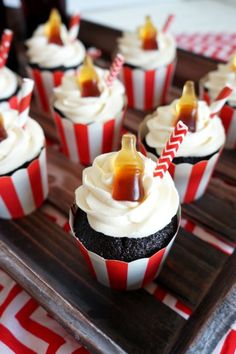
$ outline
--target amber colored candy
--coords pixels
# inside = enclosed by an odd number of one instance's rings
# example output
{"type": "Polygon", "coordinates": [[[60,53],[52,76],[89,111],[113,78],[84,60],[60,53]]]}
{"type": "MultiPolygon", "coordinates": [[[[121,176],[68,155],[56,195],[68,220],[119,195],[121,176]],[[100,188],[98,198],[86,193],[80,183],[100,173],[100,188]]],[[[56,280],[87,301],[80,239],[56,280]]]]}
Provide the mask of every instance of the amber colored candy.
{"type": "Polygon", "coordinates": [[[7,133],[4,126],[3,118],[0,114],[0,142],[1,142],[7,138],[7,133]]]}
{"type": "Polygon", "coordinates": [[[63,42],[61,36],[61,17],[59,13],[56,9],[52,9],[50,14],[49,19],[45,27],[45,31],[46,35],[48,38],[48,42],[51,43],[56,44],[60,46],[63,46],[63,42]]]}
{"type": "Polygon", "coordinates": [[[142,49],[147,50],[153,50],[158,49],[157,34],[157,30],[152,23],[150,16],[146,16],[145,18],[145,22],[144,26],[140,27],[139,32],[139,36],[142,41],[142,49]]]}
{"type": "Polygon", "coordinates": [[[235,54],[232,59],[232,62],[231,67],[232,71],[236,73],[236,54],[235,54]]]}
{"type": "Polygon", "coordinates": [[[189,131],[194,132],[196,131],[197,111],[198,105],[198,101],[195,93],[194,84],[192,81],[187,81],[184,86],[181,98],[178,101],[177,105],[176,106],[177,116],[177,120],[176,124],[179,120],[182,120],[184,124],[188,126],[189,131]]]}
{"type": "Polygon", "coordinates": [[[97,73],[93,65],[93,64],[92,60],[90,56],[86,56],[82,67],[80,68],[77,79],[80,89],[82,98],[83,97],[95,97],[100,96],[100,92],[98,86],[99,78],[97,73]]]}
{"type": "Polygon", "coordinates": [[[144,197],[144,189],[142,179],[144,171],[144,163],[142,159],[138,153],[136,149],[136,139],[134,135],[130,134],[125,134],[122,138],[122,147],[114,161],[114,179],[113,184],[112,195],[113,199],[121,201],[142,201],[144,197]]]}

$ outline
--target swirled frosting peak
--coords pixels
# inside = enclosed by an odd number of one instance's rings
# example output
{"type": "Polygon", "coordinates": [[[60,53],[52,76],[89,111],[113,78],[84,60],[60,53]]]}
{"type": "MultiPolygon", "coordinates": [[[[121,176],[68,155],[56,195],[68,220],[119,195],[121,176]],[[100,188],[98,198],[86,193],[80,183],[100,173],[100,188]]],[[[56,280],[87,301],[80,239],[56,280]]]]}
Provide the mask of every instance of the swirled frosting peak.
{"type": "Polygon", "coordinates": [[[153,172],[156,165],[151,159],[147,158],[140,154],[144,162],[145,167],[144,171],[143,180],[145,195],[144,199],[140,202],[117,201],[112,198],[112,189],[114,174],[114,161],[117,155],[117,152],[110,153],[101,155],[95,159],[92,166],[87,168],[83,172],[83,184],[76,191],[76,203],[79,208],[86,212],[89,224],[95,230],[109,236],[118,237],[127,237],[136,238],[149,236],[165,227],[171,220],[174,215],[176,215],[179,204],[179,198],[172,179],[167,171],[163,179],[153,177],[153,172]]]}
{"type": "Polygon", "coordinates": [[[85,49],[83,44],[79,40],[71,41],[69,35],[67,28],[63,25],[61,25],[61,37],[64,45],[59,45],[52,43],[48,43],[48,39],[45,33],[45,24],[38,27],[33,34],[32,38],[26,41],[26,44],[28,48],[27,54],[31,64],[36,64],[41,67],[46,68],[55,68],[63,66],[67,68],[74,67],[78,66],[83,60],[85,55],[85,49]]]}
{"type": "Polygon", "coordinates": [[[146,50],[142,49],[142,44],[138,31],[134,33],[124,32],[122,37],[118,39],[118,45],[119,51],[124,57],[126,63],[131,65],[145,69],[155,69],[162,66],[167,65],[172,62],[175,58],[176,54],[176,45],[174,40],[172,36],[168,33],[158,32],[158,38],[157,36],[158,44],[158,49],[152,50],[146,50]]]}
{"type": "MultiPolygon", "coordinates": [[[[225,134],[221,119],[217,116],[212,119],[210,116],[210,110],[207,104],[203,101],[198,101],[198,108],[196,126],[196,132],[188,132],[183,141],[175,157],[194,156],[207,156],[219,150],[223,145],[225,141],[225,134]]],[[[147,126],[149,131],[145,138],[148,146],[155,148],[158,155],[160,155],[170,135],[173,131],[176,118],[176,105],[179,100],[175,100],[169,105],[160,107],[151,115],[147,121],[147,126]]]]}
{"type": "Polygon", "coordinates": [[[118,80],[114,80],[113,85],[109,87],[106,83],[106,77],[109,71],[95,67],[99,78],[98,88],[101,93],[100,96],[94,97],[82,97],[78,83],[74,74],[70,73],[64,75],[61,86],[54,89],[55,100],[54,107],[64,114],[65,117],[70,119],[74,122],[87,124],[91,122],[104,122],[112,118],[115,118],[122,109],[124,105],[124,85],[118,80]]]}
{"type": "Polygon", "coordinates": [[[1,110],[0,114],[3,119],[3,123],[8,137],[0,142],[0,175],[2,175],[10,173],[25,163],[28,162],[37,157],[37,156],[44,145],[45,138],[43,132],[41,128],[37,122],[30,118],[27,121],[23,129],[19,124],[19,119],[18,112],[14,110],[1,110]]]}

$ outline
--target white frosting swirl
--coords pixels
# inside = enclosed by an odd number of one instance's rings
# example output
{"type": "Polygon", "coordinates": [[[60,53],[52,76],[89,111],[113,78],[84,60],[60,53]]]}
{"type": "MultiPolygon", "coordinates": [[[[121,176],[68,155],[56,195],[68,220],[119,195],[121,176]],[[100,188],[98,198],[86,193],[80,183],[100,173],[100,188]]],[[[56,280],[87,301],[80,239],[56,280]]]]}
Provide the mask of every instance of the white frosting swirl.
{"type": "Polygon", "coordinates": [[[16,91],[18,84],[18,79],[16,74],[8,68],[5,66],[0,69],[0,100],[6,99],[13,95],[16,91]]]}
{"type": "Polygon", "coordinates": [[[154,69],[166,65],[170,63],[175,59],[176,55],[176,45],[174,40],[172,36],[166,33],[158,32],[158,42],[159,48],[156,50],[143,50],[141,42],[137,33],[124,32],[122,37],[118,39],[118,45],[119,51],[124,57],[126,63],[131,65],[145,69],[154,69]]]}
{"type": "Polygon", "coordinates": [[[38,27],[33,34],[33,37],[26,41],[28,48],[27,54],[29,58],[30,63],[39,65],[40,67],[47,68],[54,68],[62,66],[67,68],[74,67],[78,66],[83,60],[85,56],[85,49],[83,44],[78,40],[71,42],[70,37],[69,39],[68,31],[64,25],[61,26],[61,35],[64,45],[62,46],[53,43],[49,43],[44,31],[45,24],[38,27]]]}
{"type": "Polygon", "coordinates": [[[69,73],[64,75],[61,86],[54,89],[55,98],[56,98],[54,106],[64,114],[66,118],[70,119],[75,123],[83,123],[87,124],[93,122],[103,122],[112,118],[115,118],[122,109],[124,105],[124,86],[119,80],[115,80],[110,88],[107,85],[105,79],[109,71],[95,67],[99,77],[99,87],[101,95],[97,97],[81,97],[79,86],[73,73],[69,73]]]}
{"type": "Polygon", "coordinates": [[[232,63],[230,62],[226,64],[219,64],[216,70],[209,73],[208,76],[207,82],[204,83],[204,86],[209,90],[209,94],[211,98],[211,99],[215,99],[219,93],[226,84],[230,84],[233,89],[234,89],[228,101],[231,105],[236,106],[236,72],[233,72],[231,68],[232,63]]]}
{"type": "Polygon", "coordinates": [[[165,227],[171,220],[174,215],[176,215],[179,204],[179,198],[172,179],[167,171],[163,179],[153,177],[153,171],[156,165],[151,159],[147,158],[140,154],[144,161],[145,167],[143,182],[145,193],[145,199],[141,202],[116,201],[112,197],[113,169],[113,165],[117,152],[110,153],[101,155],[95,159],[92,166],[83,170],[83,185],[76,190],[76,203],[87,215],[90,226],[95,230],[109,236],[137,238],[149,236],[165,227]]]}
{"type": "Polygon", "coordinates": [[[39,153],[41,149],[44,145],[45,139],[43,131],[39,124],[31,118],[28,119],[26,124],[24,128],[20,127],[18,124],[19,121],[18,112],[14,110],[4,110],[0,112],[3,118],[4,126],[7,132],[7,138],[0,142],[0,175],[8,174],[16,169],[25,163],[35,158],[39,153]]]}
{"type": "MultiPolygon", "coordinates": [[[[203,101],[198,101],[198,113],[196,125],[196,132],[188,132],[183,141],[175,157],[193,156],[193,157],[210,155],[220,149],[223,145],[225,141],[225,132],[221,120],[218,116],[213,119],[210,118],[210,111],[208,105],[203,101]]],[[[155,148],[158,155],[160,155],[173,130],[176,117],[176,106],[177,100],[175,100],[169,105],[160,107],[150,116],[150,120],[147,121],[147,126],[149,131],[146,137],[146,142],[150,147],[155,148]]]]}

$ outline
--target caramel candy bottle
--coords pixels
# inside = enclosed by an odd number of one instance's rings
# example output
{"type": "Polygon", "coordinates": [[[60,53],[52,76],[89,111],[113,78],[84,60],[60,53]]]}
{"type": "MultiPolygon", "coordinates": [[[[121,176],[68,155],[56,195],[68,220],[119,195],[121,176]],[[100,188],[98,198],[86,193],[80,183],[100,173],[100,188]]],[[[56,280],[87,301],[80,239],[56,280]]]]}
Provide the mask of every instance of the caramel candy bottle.
{"type": "Polygon", "coordinates": [[[140,28],[139,33],[140,38],[142,41],[142,49],[147,50],[153,50],[158,49],[158,45],[156,35],[157,37],[157,30],[152,23],[150,16],[146,16],[145,19],[145,25],[140,28]]]}
{"type": "Polygon", "coordinates": [[[63,43],[61,37],[61,17],[59,13],[56,9],[52,9],[50,15],[49,19],[46,25],[45,26],[45,32],[48,38],[48,42],[62,46],[63,46],[63,43]]]}
{"type": "Polygon", "coordinates": [[[86,56],[82,67],[80,68],[78,76],[78,81],[82,97],[95,97],[100,96],[100,92],[98,86],[99,78],[97,73],[93,65],[93,63],[91,57],[87,56],[86,56]]]}
{"type": "Polygon", "coordinates": [[[122,147],[114,161],[114,177],[112,195],[113,199],[121,201],[141,201],[144,197],[144,189],[142,179],[144,171],[144,163],[142,159],[136,150],[136,139],[134,135],[129,134],[125,134],[122,138],[122,147]]]}
{"type": "Polygon", "coordinates": [[[195,94],[194,83],[191,81],[187,81],[184,86],[182,95],[178,102],[176,106],[177,115],[177,119],[176,123],[180,120],[182,120],[184,124],[186,124],[191,132],[195,132],[196,130],[197,110],[198,106],[198,102],[197,98],[195,94]]]}

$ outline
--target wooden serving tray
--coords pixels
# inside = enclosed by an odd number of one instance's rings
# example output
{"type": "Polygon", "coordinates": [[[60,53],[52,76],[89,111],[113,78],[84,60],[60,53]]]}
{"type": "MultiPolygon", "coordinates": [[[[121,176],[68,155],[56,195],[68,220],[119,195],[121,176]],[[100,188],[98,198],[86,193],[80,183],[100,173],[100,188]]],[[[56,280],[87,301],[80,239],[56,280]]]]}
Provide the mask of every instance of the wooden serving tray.
{"type": "MultiPolygon", "coordinates": [[[[16,221],[0,220],[0,267],[10,274],[19,283],[67,329],[91,351],[97,353],[183,353],[195,337],[199,329],[209,316],[235,280],[236,256],[233,252],[236,245],[236,222],[234,217],[236,206],[236,191],[235,152],[224,152],[217,166],[215,176],[211,181],[205,196],[195,203],[183,206],[183,216],[188,219],[187,226],[188,230],[181,228],[159,277],[145,289],[131,292],[121,292],[113,291],[97,283],[90,275],[71,236],[44,214],[45,205],[67,219],[69,208],[73,201],[75,188],[80,184],[83,166],[69,162],[55,147],[48,147],[48,163],[50,190],[48,199],[44,206],[29,216],[16,221]],[[219,246],[219,239],[226,249],[219,246]],[[209,239],[203,239],[207,234],[209,239]]],[[[179,60],[172,95],[176,95],[185,79],[197,80],[217,64],[213,61],[182,51],[178,51],[179,60]]],[[[100,46],[105,56],[113,51],[116,37],[121,34],[117,31],[84,21],[81,26],[81,39],[89,45],[100,46]]],[[[53,122],[43,117],[32,106],[32,114],[42,125],[48,138],[58,141],[53,122]]],[[[125,129],[135,132],[145,114],[134,110],[129,110],[125,120],[125,129]]]]}

